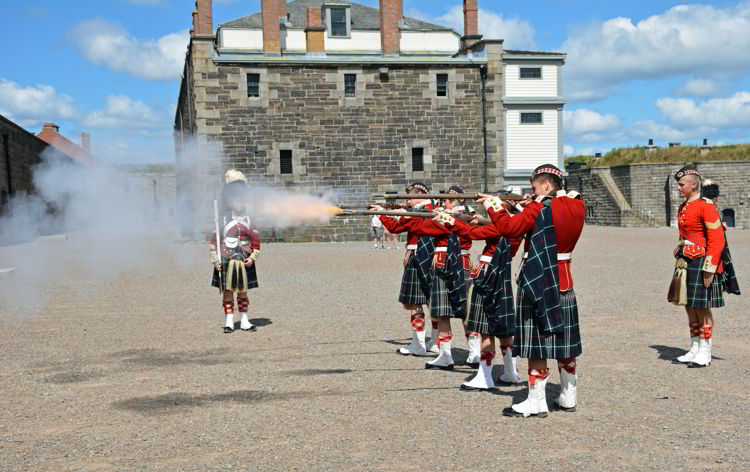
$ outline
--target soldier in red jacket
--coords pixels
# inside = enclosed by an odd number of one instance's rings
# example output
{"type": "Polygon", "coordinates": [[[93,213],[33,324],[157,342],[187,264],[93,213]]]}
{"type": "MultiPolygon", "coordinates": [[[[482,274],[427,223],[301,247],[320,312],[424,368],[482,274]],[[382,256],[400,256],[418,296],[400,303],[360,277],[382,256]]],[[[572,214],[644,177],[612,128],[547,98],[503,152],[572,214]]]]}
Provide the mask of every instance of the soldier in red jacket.
{"type": "MultiPolygon", "coordinates": [[[[404,269],[399,296],[399,301],[409,313],[413,332],[412,340],[410,344],[399,349],[398,353],[405,355],[425,356],[429,348],[426,346],[425,317],[423,306],[428,302],[427,294],[419,275],[419,269],[417,264],[416,253],[420,244],[425,244],[418,234],[408,230],[406,220],[398,217],[381,216],[381,221],[387,230],[392,233],[408,232],[404,262],[404,269]]],[[[425,184],[417,182],[410,185],[405,189],[407,193],[414,194],[414,198],[408,201],[409,207],[427,210],[432,210],[432,204],[429,200],[419,197],[420,194],[427,194],[430,190],[425,184]]],[[[437,329],[433,329],[433,339],[436,338],[437,329]]]]}
{"type": "Polygon", "coordinates": [[[255,326],[249,321],[248,314],[249,299],[247,290],[258,287],[258,282],[255,264],[260,253],[260,242],[259,235],[247,213],[249,190],[244,174],[235,170],[229,170],[224,177],[226,182],[222,191],[222,214],[219,226],[222,234],[218,235],[220,244],[217,244],[217,235],[215,231],[211,238],[210,255],[214,268],[212,285],[223,292],[223,307],[225,315],[224,333],[232,333],[234,329],[234,294],[236,293],[238,310],[240,315],[240,328],[244,331],[256,331],[255,326]]]}
{"type": "Polygon", "coordinates": [[[504,203],[497,197],[485,196],[482,200],[499,234],[509,238],[518,238],[525,235],[524,260],[518,279],[513,354],[528,359],[529,392],[526,400],[503,410],[503,415],[528,417],[532,415],[547,416],[548,410],[545,393],[549,373],[546,359],[557,359],[561,382],[561,393],[555,402],[557,407],[565,411],[575,411],[577,402],[576,391],[576,360],[582,352],[576,297],[573,287],[571,267],[571,255],[582,232],[585,214],[584,202],[577,192],[565,192],[562,188],[563,173],[554,165],[543,165],[534,170],[530,180],[536,198],[522,201],[523,211],[511,218],[504,203]]]}
{"type": "Polygon", "coordinates": [[[676,266],[668,297],[669,301],[677,305],[685,306],[689,323],[692,345],[687,353],[677,358],[675,362],[688,364],[689,367],[707,367],[711,362],[712,330],[714,323],[711,308],[724,307],[723,292],[724,270],[722,256],[725,246],[724,229],[716,207],[710,199],[701,197],[701,176],[696,168],[689,165],[679,170],[675,175],[680,193],[685,200],[679,207],[677,219],[680,237],[678,246],[675,250],[676,266]]]}

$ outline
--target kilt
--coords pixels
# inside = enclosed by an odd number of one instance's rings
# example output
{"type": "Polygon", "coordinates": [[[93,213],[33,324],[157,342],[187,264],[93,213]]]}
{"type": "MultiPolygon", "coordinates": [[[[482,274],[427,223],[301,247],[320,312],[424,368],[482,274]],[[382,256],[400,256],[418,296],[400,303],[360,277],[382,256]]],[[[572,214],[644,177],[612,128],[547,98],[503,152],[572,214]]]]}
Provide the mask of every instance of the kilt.
{"type": "Polygon", "coordinates": [[[441,270],[433,266],[432,271],[432,281],[430,293],[430,298],[429,302],[430,316],[432,319],[443,318],[448,318],[452,317],[457,318],[453,312],[451,304],[447,285],[445,281],[441,276],[441,270]]]}
{"type": "Polygon", "coordinates": [[[535,307],[524,295],[524,290],[519,288],[517,296],[516,313],[516,333],[513,343],[513,355],[533,359],[564,359],[578,357],[582,354],[582,346],[576,298],[574,290],[570,290],[560,293],[560,305],[564,322],[562,333],[546,336],[542,335],[534,315],[535,307]]]}
{"type": "MultiPolygon", "coordinates": [[[[256,262],[251,266],[246,268],[248,283],[248,289],[256,288],[259,286],[258,281],[256,267],[256,262]]],[[[229,259],[222,258],[222,281],[226,287],[227,271],[229,264],[229,259]]],[[[223,288],[220,284],[218,270],[214,267],[211,285],[217,288],[223,288]]]]}
{"type": "Polygon", "coordinates": [[[687,302],[686,307],[693,308],[718,308],[724,306],[723,291],[724,274],[716,274],[710,287],[706,288],[703,283],[703,275],[702,268],[704,263],[705,257],[700,257],[688,262],[687,271],[687,302]]]}
{"type": "Polygon", "coordinates": [[[422,289],[422,284],[420,280],[417,265],[417,258],[412,254],[407,263],[404,269],[398,301],[403,304],[410,305],[422,305],[428,302],[427,298],[422,289]]]}
{"type": "MultiPolygon", "coordinates": [[[[476,290],[472,283],[469,287],[469,294],[467,298],[468,302],[466,330],[470,332],[477,332],[484,335],[490,335],[489,330],[489,324],[488,319],[484,311],[483,302],[483,298],[480,293],[476,290]]],[[[488,265],[483,263],[480,274],[486,272],[488,265]]]]}

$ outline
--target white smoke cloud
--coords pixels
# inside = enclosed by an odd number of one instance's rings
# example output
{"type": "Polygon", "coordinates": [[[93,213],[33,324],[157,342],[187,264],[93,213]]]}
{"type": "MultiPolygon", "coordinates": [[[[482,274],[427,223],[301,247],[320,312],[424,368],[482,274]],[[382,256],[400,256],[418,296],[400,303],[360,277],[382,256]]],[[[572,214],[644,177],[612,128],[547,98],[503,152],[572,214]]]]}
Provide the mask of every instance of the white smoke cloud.
{"type": "Polygon", "coordinates": [[[118,25],[103,19],[92,19],[84,22],[76,26],[71,33],[70,37],[88,60],[98,65],[102,65],[116,72],[124,73],[140,79],[156,81],[169,81],[178,79],[182,73],[189,35],[189,30],[171,33],[154,40],[144,40],[133,37],[128,31],[118,25]]]}

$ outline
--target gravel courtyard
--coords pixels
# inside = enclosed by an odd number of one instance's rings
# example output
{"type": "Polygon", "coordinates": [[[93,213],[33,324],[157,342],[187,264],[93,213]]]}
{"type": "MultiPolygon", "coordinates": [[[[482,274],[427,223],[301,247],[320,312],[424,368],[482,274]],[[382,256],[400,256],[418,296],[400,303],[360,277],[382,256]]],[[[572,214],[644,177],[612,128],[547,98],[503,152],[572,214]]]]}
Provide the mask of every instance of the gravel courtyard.
{"type": "MultiPolygon", "coordinates": [[[[223,334],[219,294],[209,286],[210,270],[206,245],[170,243],[160,259],[112,276],[79,265],[87,249],[75,233],[66,240],[47,238],[23,245],[0,247],[0,267],[18,267],[0,277],[0,471],[27,471],[452,470],[745,470],[750,459],[750,342],[750,315],[745,297],[726,296],[727,307],[717,310],[713,363],[708,369],[689,369],[669,362],[690,345],[684,311],[665,302],[677,230],[586,227],[574,255],[573,270],[583,327],[584,355],[579,361],[579,404],[577,413],[552,412],[546,419],[505,418],[499,411],[525,395],[525,386],[501,388],[500,394],[459,392],[458,385],[474,371],[458,364],[454,372],[426,371],[423,358],[398,356],[394,351],[411,337],[406,314],[396,301],[404,251],[373,250],[371,243],[264,244],[258,267],[261,288],[251,291],[251,316],[259,331],[223,334]],[[13,264],[23,254],[45,255],[33,264],[13,264]],[[44,276],[29,276],[35,264],[44,264],[44,276]]],[[[750,292],[750,231],[728,232],[742,289],[750,292]]],[[[466,340],[458,336],[453,354],[459,364],[466,358],[466,340]]],[[[550,403],[559,390],[556,368],[546,392],[550,403]]],[[[454,321],[454,332],[461,333],[460,322],[454,321]]]]}

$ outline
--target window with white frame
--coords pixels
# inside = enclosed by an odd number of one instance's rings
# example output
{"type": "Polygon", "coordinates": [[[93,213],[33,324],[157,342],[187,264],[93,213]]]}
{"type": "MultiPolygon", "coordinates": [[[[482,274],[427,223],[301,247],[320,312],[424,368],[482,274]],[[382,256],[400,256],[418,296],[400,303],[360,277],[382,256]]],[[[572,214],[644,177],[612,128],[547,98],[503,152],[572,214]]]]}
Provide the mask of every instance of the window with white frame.
{"type": "Polygon", "coordinates": [[[349,37],[351,32],[351,15],[349,5],[331,5],[326,8],[327,12],[326,17],[326,24],[328,31],[328,36],[334,38],[338,37],[343,38],[349,37]]]}

